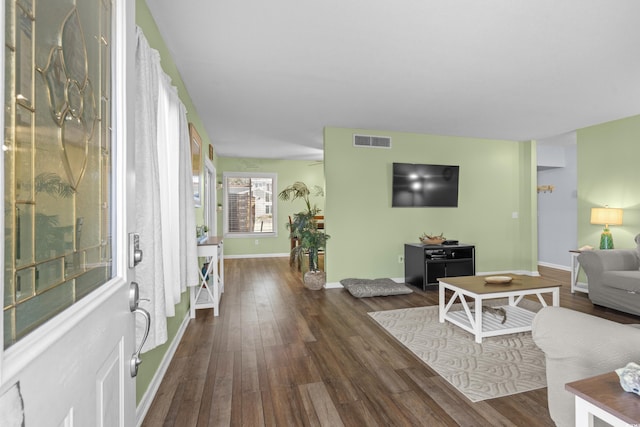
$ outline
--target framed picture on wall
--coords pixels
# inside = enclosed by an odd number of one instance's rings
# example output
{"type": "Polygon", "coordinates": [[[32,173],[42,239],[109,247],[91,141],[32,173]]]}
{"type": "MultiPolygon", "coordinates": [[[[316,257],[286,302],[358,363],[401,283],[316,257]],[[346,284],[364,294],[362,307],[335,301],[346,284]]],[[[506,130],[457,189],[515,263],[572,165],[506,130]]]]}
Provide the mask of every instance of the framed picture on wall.
{"type": "Polygon", "coordinates": [[[202,141],[195,127],[192,123],[189,123],[189,132],[191,144],[192,172],[193,190],[195,207],[202,207],[201,192],[202,152],[202,141]]]}

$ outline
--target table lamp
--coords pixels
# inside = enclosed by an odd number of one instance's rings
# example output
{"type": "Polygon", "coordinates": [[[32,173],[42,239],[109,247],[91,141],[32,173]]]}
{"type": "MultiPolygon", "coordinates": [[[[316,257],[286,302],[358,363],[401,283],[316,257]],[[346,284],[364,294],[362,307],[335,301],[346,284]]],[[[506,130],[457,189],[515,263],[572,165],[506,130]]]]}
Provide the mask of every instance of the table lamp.
{"type": "Polygon", "coordinates": [[[597,224],[605,226],[601,235],[600,242],[600,249],[614,249],[612,235],[609,229],[609,225],[622,225],[623,210],[619,208],[610,208],[606,206],[603,208],[592,208],[590,222],[592,224],[597,224]]]}

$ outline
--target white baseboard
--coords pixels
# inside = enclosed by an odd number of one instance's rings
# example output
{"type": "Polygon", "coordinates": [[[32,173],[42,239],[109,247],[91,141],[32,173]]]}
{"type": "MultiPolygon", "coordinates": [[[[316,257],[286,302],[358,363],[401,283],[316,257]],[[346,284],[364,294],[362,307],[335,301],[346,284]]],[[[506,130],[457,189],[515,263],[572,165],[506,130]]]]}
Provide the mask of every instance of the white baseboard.
{"type": "Polygon", "coordinates": [[[539,261],[538,264],[539,265],[545,267],[557,269],[565,271],[571,271],[571,267],[569,266],[560,265],[551,263],[543,262],[539,261]]]}
{"type": "MultiPolygon", "coordinates": [[[[325,284],[325,289],[342,288],[344,288],[343,287],[340,282],[331,282],[325,284]]],[[[398,283],[405,283],[404,281],[404,277],[400,277],[402,278],[392,278],[390,279],[398,283]]]]}
{"type": "Polygon", "coordinates": [[[254,258],[279,258],[283,257],[287,258],[291,255],[288,253],[271,253],[269,254],[252,254],[230,255],[224,255],[225,260],[226,259],[233,259],[254,258]]]}
{"type": "MultiPolygon", "coordinates": [[[[497,275],[512,274],[532,276],[540,276],[539,271],[509,270],[502,271],[498,271],[476,272],[476,275],[497,275]]],[[[329,282],[325,284],[325,289],[344,288],[339,282],[329,282]]],[[[400,283],[404,283],[404,277],[400,278],[392,278],[395,282],[400,283]]]]}
{"type": "Polygon", "coordinates": [[[166,352],[153,378],[136,409],[136,426],[140,427],[149,409],[172,360],[174,355],[190,321],[190,312],[187,311],[184,319],[174,338],[166,352]]]}
{"type": "Polygon", "coordinates": [[[537,271],[515,270],[504,270],[502,271],[494,271],[476,272],[476,275],[498,275],[511,274],[531,276],[536,276],[534,277],[540,276],[539,272],[537,271]]]}

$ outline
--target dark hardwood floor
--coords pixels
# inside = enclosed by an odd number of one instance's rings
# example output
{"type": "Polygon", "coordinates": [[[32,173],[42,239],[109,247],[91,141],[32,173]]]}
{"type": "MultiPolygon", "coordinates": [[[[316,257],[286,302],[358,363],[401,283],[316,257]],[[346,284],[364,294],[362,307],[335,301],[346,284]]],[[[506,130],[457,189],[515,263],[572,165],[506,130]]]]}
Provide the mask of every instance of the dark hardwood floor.
{"type": "MultiPolygon", "coordinates": [[[[212,310],[198,310],[197,317],[190,324],[144,421],[144,426],[377,426],[553,426],[548,414],[546,388],[476,403],[472,403],[370,320],[366,312],[437,304],[438,292],[415,290],[411,295],[356,299],[343,289],[311,291],[303,287],[299,272],[289,266],[287,258],[225,260],[225,289],[218,317],[213,317],[212,310]]],[[[540,267],[541,275],[562,282],[560,302],[563,306],[623,323],[640,323],[639,318],[592,305],[585,293],[570,294],[568,272],[540,267]]]]}

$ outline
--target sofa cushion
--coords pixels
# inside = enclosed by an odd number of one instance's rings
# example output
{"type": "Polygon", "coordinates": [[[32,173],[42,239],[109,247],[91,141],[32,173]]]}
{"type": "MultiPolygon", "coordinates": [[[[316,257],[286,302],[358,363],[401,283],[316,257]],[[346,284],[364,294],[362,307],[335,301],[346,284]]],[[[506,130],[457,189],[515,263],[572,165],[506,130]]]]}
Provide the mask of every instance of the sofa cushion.
{"type": "Polygon", "coordinates": [[[373,279],[363,279],[351,278],[341,280],[340,283],[356,298],[380,296],[386,296],[412,293],[413,291],[405,285],[401,283],[398,283],[389,278],[373,279]]]}
{"type": "Polygon", "coordinates": [[[640,270],[630,270],[628,271],[604,271],[602,277],[602,284],[612,288],[640,294],[640,270]]]}

